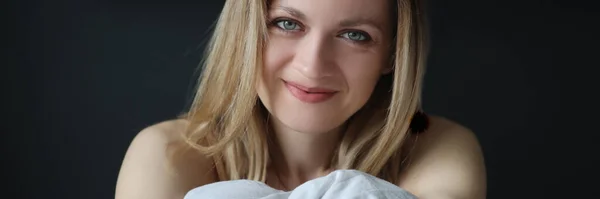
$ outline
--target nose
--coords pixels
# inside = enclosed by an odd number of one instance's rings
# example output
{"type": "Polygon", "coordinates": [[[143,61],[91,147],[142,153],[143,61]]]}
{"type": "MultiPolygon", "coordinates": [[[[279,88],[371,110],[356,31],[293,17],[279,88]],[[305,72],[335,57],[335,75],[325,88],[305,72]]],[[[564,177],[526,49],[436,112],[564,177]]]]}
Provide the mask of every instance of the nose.
{"type": "Polygon", "coordinates": [[[330,40],[323,36],[316,34],[307,34],[301,39],[300,43],[297,47],[293,63],[294,68],[304,76],[311,79],[318,79],[330,76],[332,76],[334,68],[331,55],[333,49],[330,44],[330,40]]]}

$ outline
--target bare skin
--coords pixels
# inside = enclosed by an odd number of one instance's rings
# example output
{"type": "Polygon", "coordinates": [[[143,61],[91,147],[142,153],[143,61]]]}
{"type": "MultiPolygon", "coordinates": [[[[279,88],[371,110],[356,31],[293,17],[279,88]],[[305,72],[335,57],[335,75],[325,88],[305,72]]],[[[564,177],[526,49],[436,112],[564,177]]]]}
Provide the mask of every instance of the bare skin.
{"type": "Polygon", "coordinates": [[[183,198],[187,191],[193,188],[216,181],[216,174],[212,173],[212,160],[208,159],[197,153],[191,152],[181,154],[181,158],[174,162],[170,168],[170,160],[167,155],[167,148],[173,144],[181,141],[181,134],[186,125],[186,121],[180,120],[172,120],[153,125],[143,130],[135,137],[125,155],[118,178],[117,182],[115,199],[160,199],[183,198]]]}
{"type": "MultiPolygon", "coordinates": [[[[486,179],[484,162],[480,146],[474,134],[463,126],[442,117],[431,116],[431,125],[429,130],[419,135],[412,151],[411,165],[403,171],[399,186],[421,198],[428,199],[481,199],[486,197],[486,179]]],[[[169,160],[165,152],[169,144],[178,141],[186,122],[182,120],[173,120],[164,122],[148,127],[136,136],[126,154],[118,179],[116,189],[116,199],[155,199],[182,198],[190,189],[216,181],[216,174],[212,172],[212,161],[196,153],[187,153],[182,156],[183,161],[177,161],[175,165],[178,175],[171,173],[166,166],[169,160]]],[[[328,173],[324,165],[310,167],[313,169],[300,169],[289,179],[282,179],[295,185],[328,173]]],[[[319,160],[329,155],[325,153],[312,153],[303,150],[292,153],[280,153],[287,161],[300,158],[319,160]]],[[[294,164],[290,161],[286,167],[293,168],[301,168],[306,165],[294,164]]],[[[269,184],[277,189],[278,184],[269,184]]],[[[290,150],[290,146],[286,146],[284,150],[290,150]]],[[[269,173],[273,173],[273,169],[269,169],[269,173]]]]}

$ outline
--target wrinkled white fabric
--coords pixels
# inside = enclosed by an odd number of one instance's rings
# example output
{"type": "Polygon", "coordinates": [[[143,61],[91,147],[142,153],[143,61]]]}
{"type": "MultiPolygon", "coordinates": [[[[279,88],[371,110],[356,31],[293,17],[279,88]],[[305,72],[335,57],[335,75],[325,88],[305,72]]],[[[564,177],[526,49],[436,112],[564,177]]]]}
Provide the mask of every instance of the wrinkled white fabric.
{"type": "Polygon", "coordinates": [[[393,184],[366,173],[355,170],[337,170],[325,176],[308,181],[299,186],[293,190],[287,192],[274,189],[267,185],[261,182],[248,180],[237,180],[216,182],[195,188],[191,190],[185,195],[184,199],[339,199],[354,199],[358,198],[365,199],[418,199],[414,195],[393,184]]]}

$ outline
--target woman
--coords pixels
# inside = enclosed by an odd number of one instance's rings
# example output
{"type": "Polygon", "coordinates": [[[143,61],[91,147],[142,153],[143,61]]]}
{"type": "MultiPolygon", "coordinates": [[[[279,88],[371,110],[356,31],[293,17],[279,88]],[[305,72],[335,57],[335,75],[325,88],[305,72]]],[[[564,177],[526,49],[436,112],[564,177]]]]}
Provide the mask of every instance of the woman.
{"type": "Polygon", "coordinates": [[[422,80],[426,58],[424,21],[419,0],[271,0],[228,0],[225,5],[208,48],[200,84],[192,107],[181,119],[159,123],[142,130],[132,142],[125,157],[117,182],[116,198],[182,198],[190,189],[215,182],[242,179],[261,181],[274,188],[286,191],[336,170],[350,169],[362,171],[394,184],[421,198],[485,198],[486,183],[484,161],[477,139],[469,129],[442,117],[424,115],[420,110],[422,80]]]}

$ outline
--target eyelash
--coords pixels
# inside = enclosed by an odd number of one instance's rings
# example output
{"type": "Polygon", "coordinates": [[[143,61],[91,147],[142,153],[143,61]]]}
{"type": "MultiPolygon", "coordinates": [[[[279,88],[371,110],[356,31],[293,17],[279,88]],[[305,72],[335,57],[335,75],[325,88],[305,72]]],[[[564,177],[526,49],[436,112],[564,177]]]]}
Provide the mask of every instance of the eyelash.
{"type": "MultiPolygon", "coordinates": [[[[344,38],[342,39],[344,39],[353,43],[354,44],[366,44],[373,41],[371,36],[367,33],[363,31],[355,30],[348,30],[337,36],[344,38]],[[364,39],[362,40],[355,40],[348,38],[351,37],[347,34],[351,34],[349,33],[355,33],[359,34],[359,37],[364,37],[364,39]],[[342,35],[347,35],[349,36],[344,36],[342,35]]],[[[280,26],[279,23],[286,22],[290,22],[299,27],[299,29],[302,29],[302,25],[298,22],[295,20],[290,19],[286,18],[276,18],[269,23],[270,26],[276,28],[278,32],[279,31],[285,34],[292,34],[293,32],[302,31],[297,29],[291,30],[287,30],[280,26]]]]}

